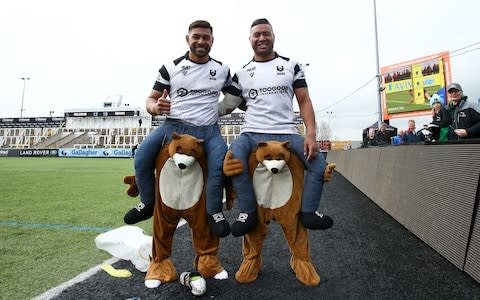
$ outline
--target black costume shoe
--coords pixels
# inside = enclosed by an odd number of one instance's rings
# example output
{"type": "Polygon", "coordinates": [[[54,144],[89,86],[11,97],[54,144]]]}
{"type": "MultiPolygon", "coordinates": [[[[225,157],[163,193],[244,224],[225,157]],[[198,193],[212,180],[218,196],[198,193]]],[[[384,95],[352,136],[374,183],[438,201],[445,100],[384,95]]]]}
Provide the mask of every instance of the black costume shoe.
{"type": "Polygon", "coordinates": [[[212,215],[207,215],[207,217],[208,223],[212,231],[216,236],[221,237],[225,237],[230,234],[230,226],[228,222],[226,220],[222,212],[219,212],[212,215]]]}
{"type": "Polygon", "coordinates": [[[319,212],[307,213],[301,212],[300,215],[300,220],[303,225],[307,228],[312,229],[316,229],[316,230],[320,229],[322,230],[327,229],[333,226],[333,220],[328,216],[323,214],[317,213],[319,212]]]}
{"type": "Polygon", "coordinates": [[[140,201],[136,206],[126,213],[124,217],[124,222],[127,224],[135,224],[141,221],[146,220],[152,217],[153,213],[153,206],[147,205],[141,202],[140,201]]]}
{"type": "Polygon", "coordinates": [[[242,236],[248,233],[255,228],[258,222],[257,217],[257,212],[255,211],[251,213],[245,213],[241,212],[235,222],[232,224],[231,229],[232,235],[236,237],[242,236]]]}

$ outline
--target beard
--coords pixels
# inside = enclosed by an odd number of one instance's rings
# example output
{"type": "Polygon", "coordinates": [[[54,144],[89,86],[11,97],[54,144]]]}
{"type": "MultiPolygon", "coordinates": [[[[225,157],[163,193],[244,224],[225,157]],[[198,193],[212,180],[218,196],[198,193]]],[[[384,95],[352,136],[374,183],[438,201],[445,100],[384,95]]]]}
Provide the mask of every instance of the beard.
{"type": "Polygon", "coordinates": [[[191,47],[190,45],[190,50],[194,55],[198,57],[203,58],[209,55],[211,48],[210,46],[196,46],[192,45],[191,47]]]}
{"type": "Polygon", "coordinates": [[[273,50],[273,44],[263,44],[259,46],[255,45],[253,48],[255,54],[263,57],[271,55],[274,51],[273,50]]]}

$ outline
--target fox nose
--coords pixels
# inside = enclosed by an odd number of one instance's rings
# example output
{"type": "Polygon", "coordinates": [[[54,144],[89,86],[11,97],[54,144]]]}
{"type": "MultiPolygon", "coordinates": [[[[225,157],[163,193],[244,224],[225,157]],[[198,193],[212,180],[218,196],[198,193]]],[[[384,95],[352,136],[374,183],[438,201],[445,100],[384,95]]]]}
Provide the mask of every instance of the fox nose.
{"type": "Polygon", "coordinates": [[[184,169],[188,166],[185,165],[187,164],[182,163],[178,164],[178,167],[183,170],[184,169]]]}
{"type": "Polygon", "coordinates": [[[274,174],[278,173],[279,169],[278,171],[278,168],[273,168],[272,167],[271,172],[274,174]]]}

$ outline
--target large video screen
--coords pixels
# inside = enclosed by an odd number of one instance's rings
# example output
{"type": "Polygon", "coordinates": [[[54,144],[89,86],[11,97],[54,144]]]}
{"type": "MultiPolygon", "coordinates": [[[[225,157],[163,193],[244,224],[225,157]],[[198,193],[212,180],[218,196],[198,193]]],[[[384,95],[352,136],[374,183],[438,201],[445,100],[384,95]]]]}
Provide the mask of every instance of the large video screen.
{"type": "Polygon", "coordinates": [[[439,96],[443,104],[446,105],[446,98],[445,87],[451,81],[449,55],[447,51],[442,53],[420,58],[397,64],[381,68],[381,73],[383,85],[382,98],[382,108],[384,119],[398,118],[402,117],[413,116],[427,115],[431,113],[431,108],[430,99],[435,93],[439,96]]]}

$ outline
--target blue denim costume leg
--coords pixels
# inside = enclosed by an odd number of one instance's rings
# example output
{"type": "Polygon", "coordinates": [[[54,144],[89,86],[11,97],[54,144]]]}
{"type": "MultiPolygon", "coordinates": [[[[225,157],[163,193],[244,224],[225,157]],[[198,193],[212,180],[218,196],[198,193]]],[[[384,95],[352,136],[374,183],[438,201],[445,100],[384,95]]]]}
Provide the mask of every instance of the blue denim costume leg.
{"type": "Polygon", "coordinates": [[[212,214],[222,211],[222,204],[224,182],[225,178],[223,172],[223,162],[227,147],[221,135],[220,130],[217,124],[204,126],[197,126],[191,125],[175,120],[167,118],[165,122],[148,136],[141,144],[136,153],[135,162],[135,171],[136,181],[139,189],[142,202],[147,205],[153,205],[155,201],[155,175],[154,173],[156,156],[163,146],[162,142],[169,143],[173,132],[180,134],[188,134],[204,140],[204,148],[208,161],[208,176],[206,192],[207,213],[212,214]]]}
{"type": "MultiPolygon", "coordinates": [[[[301,212],[315,212],[318,207],[321,197],[323,189],[323,175],[326,164],[323,155],[319,154],[311,162],[307,161],[303,150],[304,140],[303,136],[294,134],[272,134],[250,133],[242,133],[233,143],[230,148],[232,150],[234,159],[240,159],[244,165],[248,167],[248,158],[252,150],[256,148],[258,142],[271,140],[282,141],[290,141],[290,147],[300,160],[304,163],[306,170],[305,182],[302,200],[301,212]]],[[[248,173],[247,168],[242,174],[232,177],[232,183],[238,199],[240,211],[250,213],[256,209],[256,202],[253,190],[252,181],[248,173]]]]}

